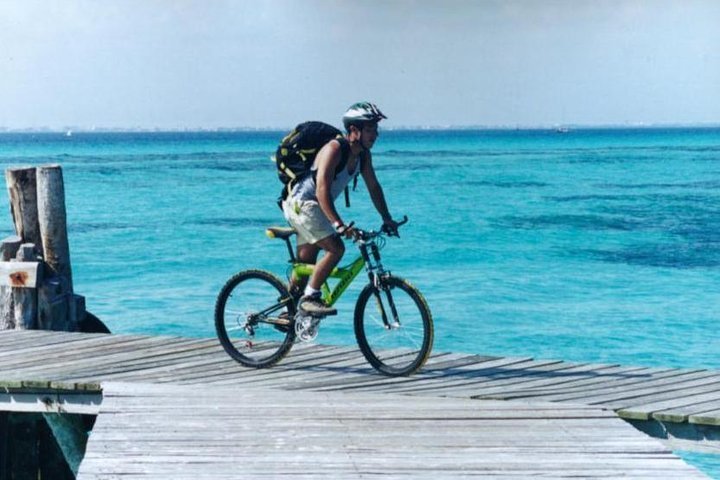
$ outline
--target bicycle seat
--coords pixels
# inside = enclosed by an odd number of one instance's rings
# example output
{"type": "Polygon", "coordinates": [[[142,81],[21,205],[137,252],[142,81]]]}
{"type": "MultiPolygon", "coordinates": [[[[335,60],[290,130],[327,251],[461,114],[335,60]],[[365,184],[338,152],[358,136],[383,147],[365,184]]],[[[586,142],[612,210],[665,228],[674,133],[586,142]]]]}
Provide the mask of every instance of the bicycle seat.
{"type": "Polygon", "coordinates": [[[266,230],[266,235],[270,238],[277,238],[285,240],[289,239],[292,235],[296,233],[296,231],[294,228],[286,227],[268,227],[266,230]]]}

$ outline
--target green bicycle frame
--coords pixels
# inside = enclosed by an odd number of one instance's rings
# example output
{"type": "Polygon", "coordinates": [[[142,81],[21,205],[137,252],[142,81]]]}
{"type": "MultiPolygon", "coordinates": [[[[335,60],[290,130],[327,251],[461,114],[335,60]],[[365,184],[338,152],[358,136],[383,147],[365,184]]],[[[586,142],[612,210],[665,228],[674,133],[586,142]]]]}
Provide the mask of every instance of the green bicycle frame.
{"type": "MultiPolygon", "coordinates": [[[[334,305],[360,272],[365,268],[366,260],[360,255],[355,261],[350,264],[343,267],[335,267],[328,277],[338,279],[337,283],[332,290],[327,281],[323,284],[321,288],[323,300],[330,306],[334,305]]],[[[312,275],[314,268],[314,264],[298,263],[293,263],[292,272],[298,278],[308,277],[312,275]]]]}

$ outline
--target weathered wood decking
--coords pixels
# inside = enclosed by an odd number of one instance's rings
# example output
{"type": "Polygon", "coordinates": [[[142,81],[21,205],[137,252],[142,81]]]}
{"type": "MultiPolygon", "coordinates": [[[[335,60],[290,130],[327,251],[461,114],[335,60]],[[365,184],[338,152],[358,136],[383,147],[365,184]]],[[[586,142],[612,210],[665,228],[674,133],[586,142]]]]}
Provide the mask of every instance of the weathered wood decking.
{"type": "Polygon", "coordinates": [[[443,477],[481,475],[523,478],[535,473],[556,478],[564,476],[658,478],[701,478],[700,474],[670,454],[668,450],[621,421],[611,410],[628,419],[653,420],[713,429],[720,425],[720,372],[710,370],[630,367],[447,353],[435,353],[422,373],[408,378],[388,378],[375,374],[355,347],[297,345],[286,359],[273,369],[251,370],[234,363],[214,339],[86,334],[31,331],[0,331],[0,380],[5,381],[5,396],[0,395],[0,409],[20,409],[19,396],[34,391],[47,394],[25,408],[84,413],[100,411],[79,478],[111,478],[167,472],[169,478],[199,478],[204,467],[210,478],[245,476],[275,478],[284,474],[312,478],[368,478],[384,472],[392,477],[423,478],[446,472],[443,477]],[[103,387],[102,406],[96,393],[100,383],[103,387]],[[380,466],[374,467],[370,458],[377,458],[380,466]]]}
{"type": "Polygon", "coordinates": [[[580,406],[461,399],[411,398],[389,394],[345,394],[334,392],[294,392],[291,396],[279,390],[214,387],[201,389],[191,386],[107,383],[104,387],[103,405],[79,473],[79,479],[122,478],[222,479],[291,478],[361,479],[376,478],[436,479],[477,477],[490,478],[599,478],[690,479],[706,477],[606,410],[580,406]]]}
{"type": "Polygon", "coordinates": [[[435,353],[422,373],[406,378],[388,378],[375,374],[355,347],[296,345],[285,360],[271,369],[247,369],[230,360],[215,339],[204,339],[126,335],[101,335],[32,331],[0,331],[0,380],[47,380],[70,383],[99,383],[105,381],[188,384],[205,384],[320,391],[384,392],[421,396],[508,400],[523,399],[589,405],[615,410],[622,418],[720,426],[720,370],[656,368],[574,363],[561,361],[446,353],[435,353]]]}

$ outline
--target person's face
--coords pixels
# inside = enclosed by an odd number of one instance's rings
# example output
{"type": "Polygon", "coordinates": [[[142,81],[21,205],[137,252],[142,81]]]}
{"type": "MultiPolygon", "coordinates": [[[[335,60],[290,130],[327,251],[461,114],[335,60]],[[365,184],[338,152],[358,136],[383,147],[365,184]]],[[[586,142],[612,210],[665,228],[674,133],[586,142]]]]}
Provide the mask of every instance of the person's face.
{"type": "Polygon", "coordinates": [[[368,149],[372,147],[379,135],[378,127],[377,123],[368,124],[363,125],[362,132],[362,142],[364,147],[368,149]]]}

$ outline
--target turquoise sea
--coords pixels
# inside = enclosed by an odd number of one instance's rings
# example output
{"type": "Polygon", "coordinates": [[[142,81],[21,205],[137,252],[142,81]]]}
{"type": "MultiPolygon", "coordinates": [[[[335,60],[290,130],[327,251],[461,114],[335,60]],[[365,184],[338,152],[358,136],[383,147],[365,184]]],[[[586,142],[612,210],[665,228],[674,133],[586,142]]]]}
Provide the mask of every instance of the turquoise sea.
{"type": "MultiPolygon", "coordinates": [[[[720,368],[720,184],[720,129],[643,129],[509,130],[384,130],[374,149],[375,165],[394,216],[411,218],[398,240],[390,239],[383,253],[386,267],[415,284],[424,292],[436,319],[436,350],[639,365],[720,368]]],[[[267,268],[283,276],[286,269],[285,245],[264,235],[264,226],[285,223],[275,202],[280,186],[269,158],[283,132],[81,133],[0,133],[0,162],[4,167],[56,163],[63,165],[75,291],[87,298],[87,307],[115,332],[212,336],[214,298],[227,277],[242,268],[267,268]]],[[[340,315],[322,325],[319,342],[353,344],[351,313],[358,281],[339,304],[340,315]]],[[[339,207],[344,219],[370,229],[380,225],[361,182],[349,208],[339,207]]],[[[688,456],[720,478],[718,457],[688,456]]],[[[13,234],[10,214],[0,216],[0,234],[13,234]]],[[[6,194],[0,205],[8,213],[6,194]]]]}

